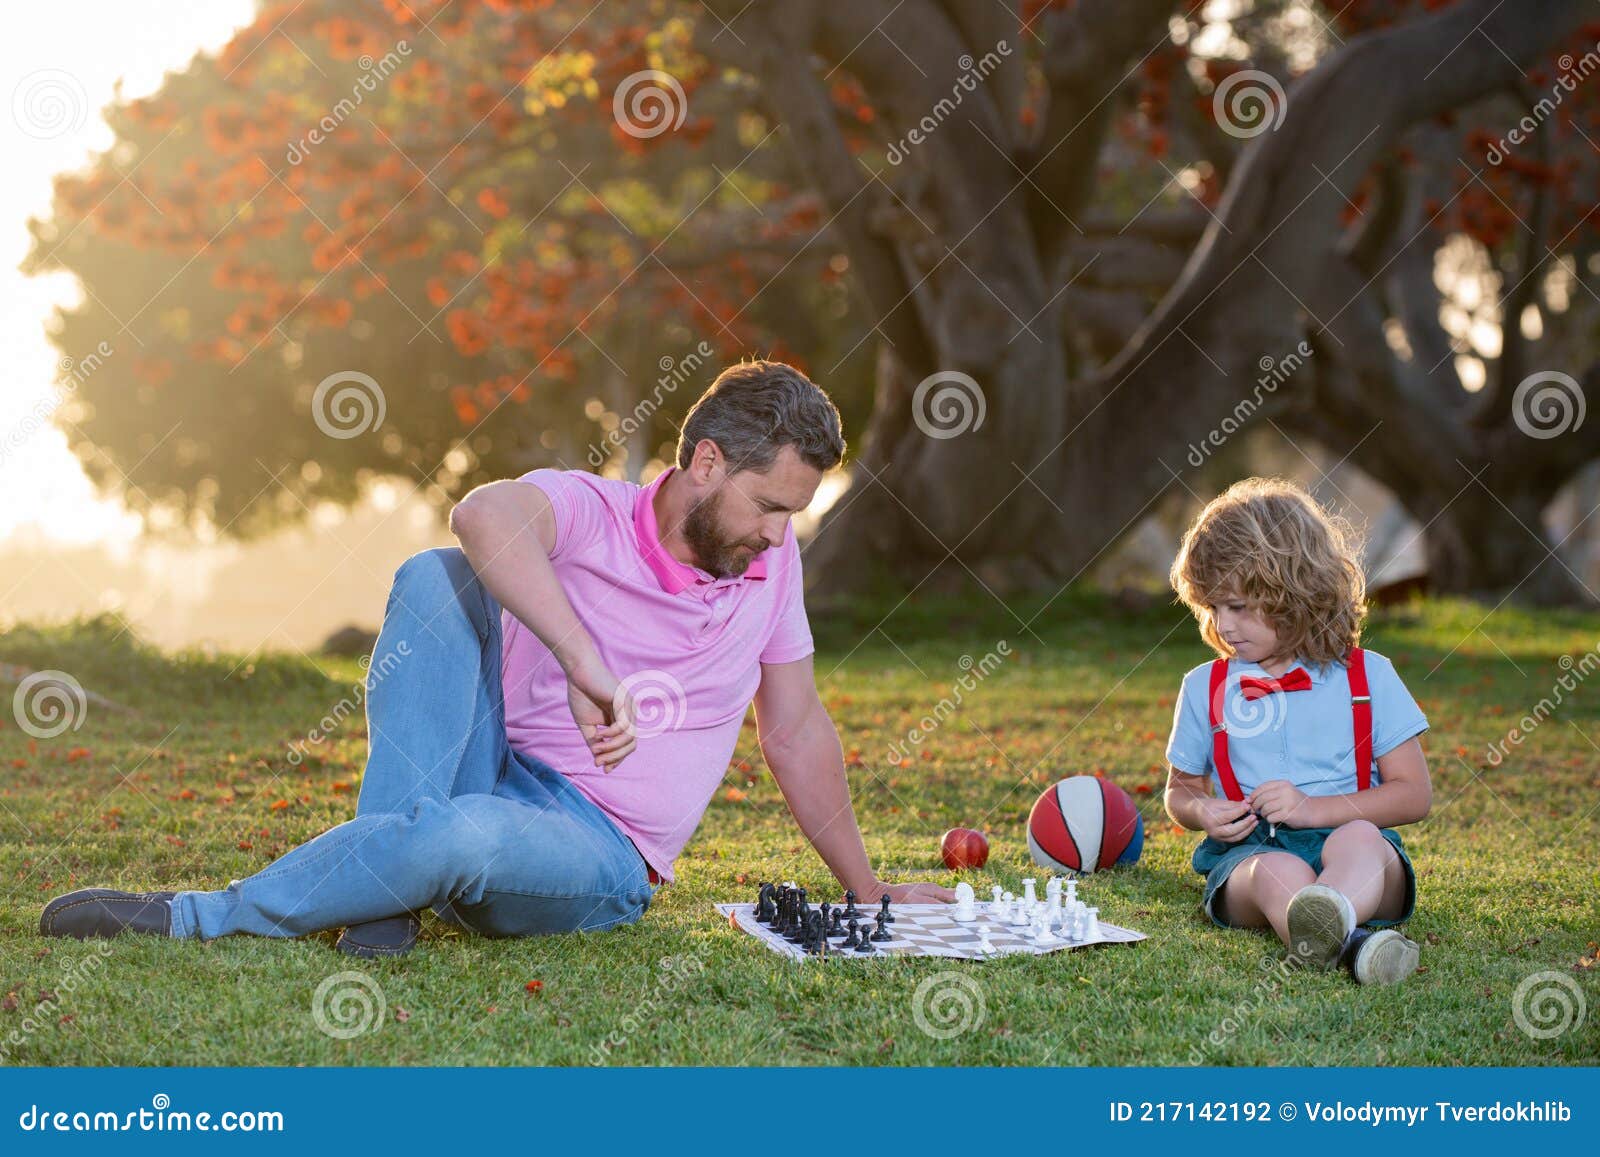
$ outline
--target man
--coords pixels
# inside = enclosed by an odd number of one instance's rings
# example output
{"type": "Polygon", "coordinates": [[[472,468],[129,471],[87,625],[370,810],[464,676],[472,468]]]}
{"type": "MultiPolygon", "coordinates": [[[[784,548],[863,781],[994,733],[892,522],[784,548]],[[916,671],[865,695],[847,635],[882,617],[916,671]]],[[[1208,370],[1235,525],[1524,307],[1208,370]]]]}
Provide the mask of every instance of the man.
{"type": "Polygon", "coordinates": [[[851,806],[838,737],[815,688],[798,549],[791,523],[845,452],[838,412],[824,392],[791,366],[760,360],[726,369],[693,407],[682,428],[676,465],[645,487],[579,472],[542,469],[475,489],[451,513],[460,548],[421,552],[397,570],[368,677],[369,754],[355,816],[225,890],[137,893],[88,888],[51,900],[41,917],[41,933],[82,938],[132,931],[206,940],[238,932],[287,937],[343,926],[339,948],[359,957],[398,956],[415,946],[424,907],[459,928],[495,937],[606,929],[641,918],[724,775],[753,697],[762,752],[801,829],[839,881],[862,900],[949,901],[954,893],[930,884],[885,884],[872,872],[851,806]]]}

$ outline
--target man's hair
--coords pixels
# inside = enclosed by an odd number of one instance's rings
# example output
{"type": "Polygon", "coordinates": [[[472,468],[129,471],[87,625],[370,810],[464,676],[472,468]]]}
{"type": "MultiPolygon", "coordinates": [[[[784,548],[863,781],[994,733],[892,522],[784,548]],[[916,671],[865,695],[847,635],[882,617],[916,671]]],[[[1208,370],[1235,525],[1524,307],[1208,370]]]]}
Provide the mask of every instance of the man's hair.
{"type": "Polygon", "coordinates": [[[679,468],[688,468],[696,445],[707,437],[718,445],[727,461],[729,472],[768,470],[783,446],[793,446],[802,461],[822,472],[837,466],[846,452],[839,412],[826,393],[795,368],[780,362],[758,360],[739,363],[724,370],[691,408],[681,428],[677,454],[679,468]]]}
{"type": "Polygon", "coordinates": [[[1213,605],[1229,595],[1243,598],[1275,626],[1281,654],[1317,663],[1343,662],[1350,648],[1358,644],[1365,607],[1365,581],[1360,561],[1361,540],[1348,522],[1324,509],[1302,487],[1282,479],[1250,478],[1236,483],[1206,506],[1187,531],[1170,573],[1173,589],[1198,620],[1202,638],[1219,656],[1233,658],[1233,651],[1218,633],[1213,605]]]}

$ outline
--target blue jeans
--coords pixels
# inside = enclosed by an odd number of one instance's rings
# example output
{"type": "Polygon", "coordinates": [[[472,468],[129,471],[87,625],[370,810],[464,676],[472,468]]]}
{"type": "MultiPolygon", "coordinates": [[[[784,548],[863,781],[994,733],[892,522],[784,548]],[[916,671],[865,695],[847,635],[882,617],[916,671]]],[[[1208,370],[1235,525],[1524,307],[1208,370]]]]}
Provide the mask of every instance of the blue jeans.
{"type": "Polygon", "coordinates": [[[559,771],[508,746],[502,695],[500,609],[458,548],[426,550],[407,559],[397,570],[367,679],[368,757],[354,818],[297,847],[259,872],[220,891],[179,891],[173,903],[173,937],[210,939],[235,933],[288,937],[389,917],[429,907],[454,926],[493,937],[604,929],[639,920],[653,897],[646,865],[632,842],[559,771]]]}

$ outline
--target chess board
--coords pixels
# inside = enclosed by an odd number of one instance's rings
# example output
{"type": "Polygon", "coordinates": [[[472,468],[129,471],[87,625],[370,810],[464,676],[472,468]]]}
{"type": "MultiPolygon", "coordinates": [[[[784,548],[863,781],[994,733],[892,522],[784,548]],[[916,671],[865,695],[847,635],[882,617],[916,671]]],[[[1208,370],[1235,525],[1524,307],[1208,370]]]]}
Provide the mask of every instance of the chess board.
{"type": "MultiPolygon", "coordinates": [[[[827,959],[868,959],[927,956],[956,959],[985,960],[1019,953],[1040,955],[1103,943],[1131,943],[1147,938],[1142,933],[1099,921],[1099,936],[1084,940],[1059,939],[1049,944],[1036,944],[1028,935],[1028,927],[1004,924],[990,913],[990,903],[977,903],[977,920],[961,924],[951,918],[952,904],[904,904],[893,906],[894,922],[888,926],[894,939],[874,944],[874,953],[858,953],[848,950],[829,951],[827,959]],[[994,952],[986,954],[979,951],[979,927],[987,925],[994,952]]],[[[749,934],[773,951],[794,959],[817,959],[755,919],[755,904],[716,904],[716,908],[735,927],[749,934]]],[[[833,939],[830,949],[839,942],[833,939]]]]}

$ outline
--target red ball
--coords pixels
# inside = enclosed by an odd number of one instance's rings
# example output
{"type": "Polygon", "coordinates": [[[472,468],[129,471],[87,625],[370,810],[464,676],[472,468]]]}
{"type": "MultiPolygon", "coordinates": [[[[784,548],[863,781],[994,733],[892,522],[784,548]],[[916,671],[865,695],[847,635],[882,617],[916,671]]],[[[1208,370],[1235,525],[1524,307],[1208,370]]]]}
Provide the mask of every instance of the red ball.
{"type": "Polygon", "coordinates": [[[941,857],[946,867],[951,870],[982,868],[986,864],[989,854],[988,841],[982,833],[975,830],[963,828],[953,828],[944,833],[941,839],[941,857]]]}

